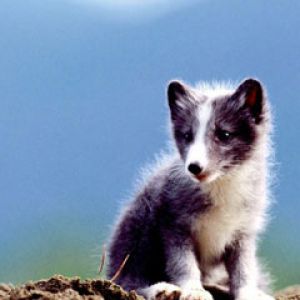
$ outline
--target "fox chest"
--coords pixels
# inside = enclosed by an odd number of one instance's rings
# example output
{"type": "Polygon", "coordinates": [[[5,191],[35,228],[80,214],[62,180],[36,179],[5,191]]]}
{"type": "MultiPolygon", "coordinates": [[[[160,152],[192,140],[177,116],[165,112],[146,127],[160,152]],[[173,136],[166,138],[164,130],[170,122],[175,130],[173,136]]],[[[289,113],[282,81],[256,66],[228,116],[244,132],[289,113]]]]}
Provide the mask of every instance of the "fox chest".
{"type": "Polygon", "coordinates": [[[246,213],[238,206],[221,206],[221,205],[212,208],[209,212],[201,216],[196,220],[194,229],[196,250],[199,255],[200,263],[206,264],[212,263],[224,253],[226,246],[231,244],[236,237],[238,232],[242,231],[247,225],[249,219],[246,213]]]}

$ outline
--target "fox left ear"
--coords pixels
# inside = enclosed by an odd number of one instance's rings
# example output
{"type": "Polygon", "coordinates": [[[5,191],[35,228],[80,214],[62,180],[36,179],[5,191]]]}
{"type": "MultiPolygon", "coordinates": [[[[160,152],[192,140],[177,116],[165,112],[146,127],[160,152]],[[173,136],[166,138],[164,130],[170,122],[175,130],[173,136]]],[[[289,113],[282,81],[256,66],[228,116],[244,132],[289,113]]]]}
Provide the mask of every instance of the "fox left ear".
{"type": "Polygon", "coordinates": [[[241,83],[234,94],[233,97],[238,97],[240,104],[243,108],[244,107],[249,109],[256,124],[260,123],[262,119],[264,102],[264,93],[262,85],[258,80],[252,79],[247,79],[241,83]]]}
{"type": "Polygon", "coordinates": [[[193,98],[191,93],[191,89],[189,86],[182,82],[177,80],[172,80],[169,84],[167,88],[167,92],[168,102],[171,114],[172,121],[182,119],[192,108],[193,110],[193,98]]]}

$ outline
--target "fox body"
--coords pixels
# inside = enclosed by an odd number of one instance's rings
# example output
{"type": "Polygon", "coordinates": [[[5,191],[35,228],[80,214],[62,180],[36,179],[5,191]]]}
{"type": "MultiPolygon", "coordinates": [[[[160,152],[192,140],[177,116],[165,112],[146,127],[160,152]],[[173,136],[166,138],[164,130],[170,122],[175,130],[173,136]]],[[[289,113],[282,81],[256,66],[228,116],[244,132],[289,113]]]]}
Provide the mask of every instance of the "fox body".
{"type": "Polygon", "coordinates": [[[266,213],[269,202],[268,183],[268,169],[270,153],[270,110],[265,91],[261,83],[254,79],[247,79],[235,88],[227,84],[203,84],[193,87],[179,81],[169,82],[167,93],[173,138],[175,142],[174,153],[169,155],[157,166],[151,172],[150,178],[138,192],[135,198],[124,210],[113,233],[109,250],[108,276],[113,276],[117,271],[128,254],[129,258],[116,281],[125,288],[136,290],[148,299],[169,299],[212,300],[211,294],[202,287],[206,284],[218,284],[227,285],[233,298],[237,300],[269,300],[274,299],[264,292],[263,276],[256,255],[257,239],[266,222],[266,213]]]}

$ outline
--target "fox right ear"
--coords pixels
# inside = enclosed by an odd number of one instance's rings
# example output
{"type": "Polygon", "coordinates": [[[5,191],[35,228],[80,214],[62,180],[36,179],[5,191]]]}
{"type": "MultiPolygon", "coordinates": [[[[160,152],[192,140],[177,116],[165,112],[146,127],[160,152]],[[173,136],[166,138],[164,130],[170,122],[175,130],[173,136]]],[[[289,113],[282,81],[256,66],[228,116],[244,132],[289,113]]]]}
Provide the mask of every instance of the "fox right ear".
{"type": "Polygon", "coordinates": [[[250,78],[245,80],[241,83],[232,97],[234,99],[238,99],[240,105],[245,108],[249,110],[256,124],[260,123],[263,117],[263,112],[265,99],[263,86],[259,81],[255,79],[250,78]]]}
{"type": "Polygon", "coordinates": [[[178,80],[175,80],[170,82],[167,89],[168,103],[170,108],[172,119],[173,119],[177,116],[182,112],[187,110],[191,106],[192,102],[191,100],[192,96],[190,92],[190,88],[186,85],[178,80]]]}

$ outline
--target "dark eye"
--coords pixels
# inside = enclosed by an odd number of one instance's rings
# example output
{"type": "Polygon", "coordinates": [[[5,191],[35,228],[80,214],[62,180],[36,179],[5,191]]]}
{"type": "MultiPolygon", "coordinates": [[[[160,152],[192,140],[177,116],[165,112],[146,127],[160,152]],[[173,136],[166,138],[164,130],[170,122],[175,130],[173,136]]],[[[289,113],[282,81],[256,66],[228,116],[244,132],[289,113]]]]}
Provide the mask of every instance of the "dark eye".
{"type": "Polygon", "coordinates": [[[186,142],[191,142],[193,138],[192,133],[191,131],[185,133],[184,132],[183,137],[186,142]]]}
{"type": "Polygon", "coordinates": [[[217,138],[222,142],[227,142],[232,138],[233,134],[230,132],[229,131],[218,128],[215,133],[217,138]]]}

